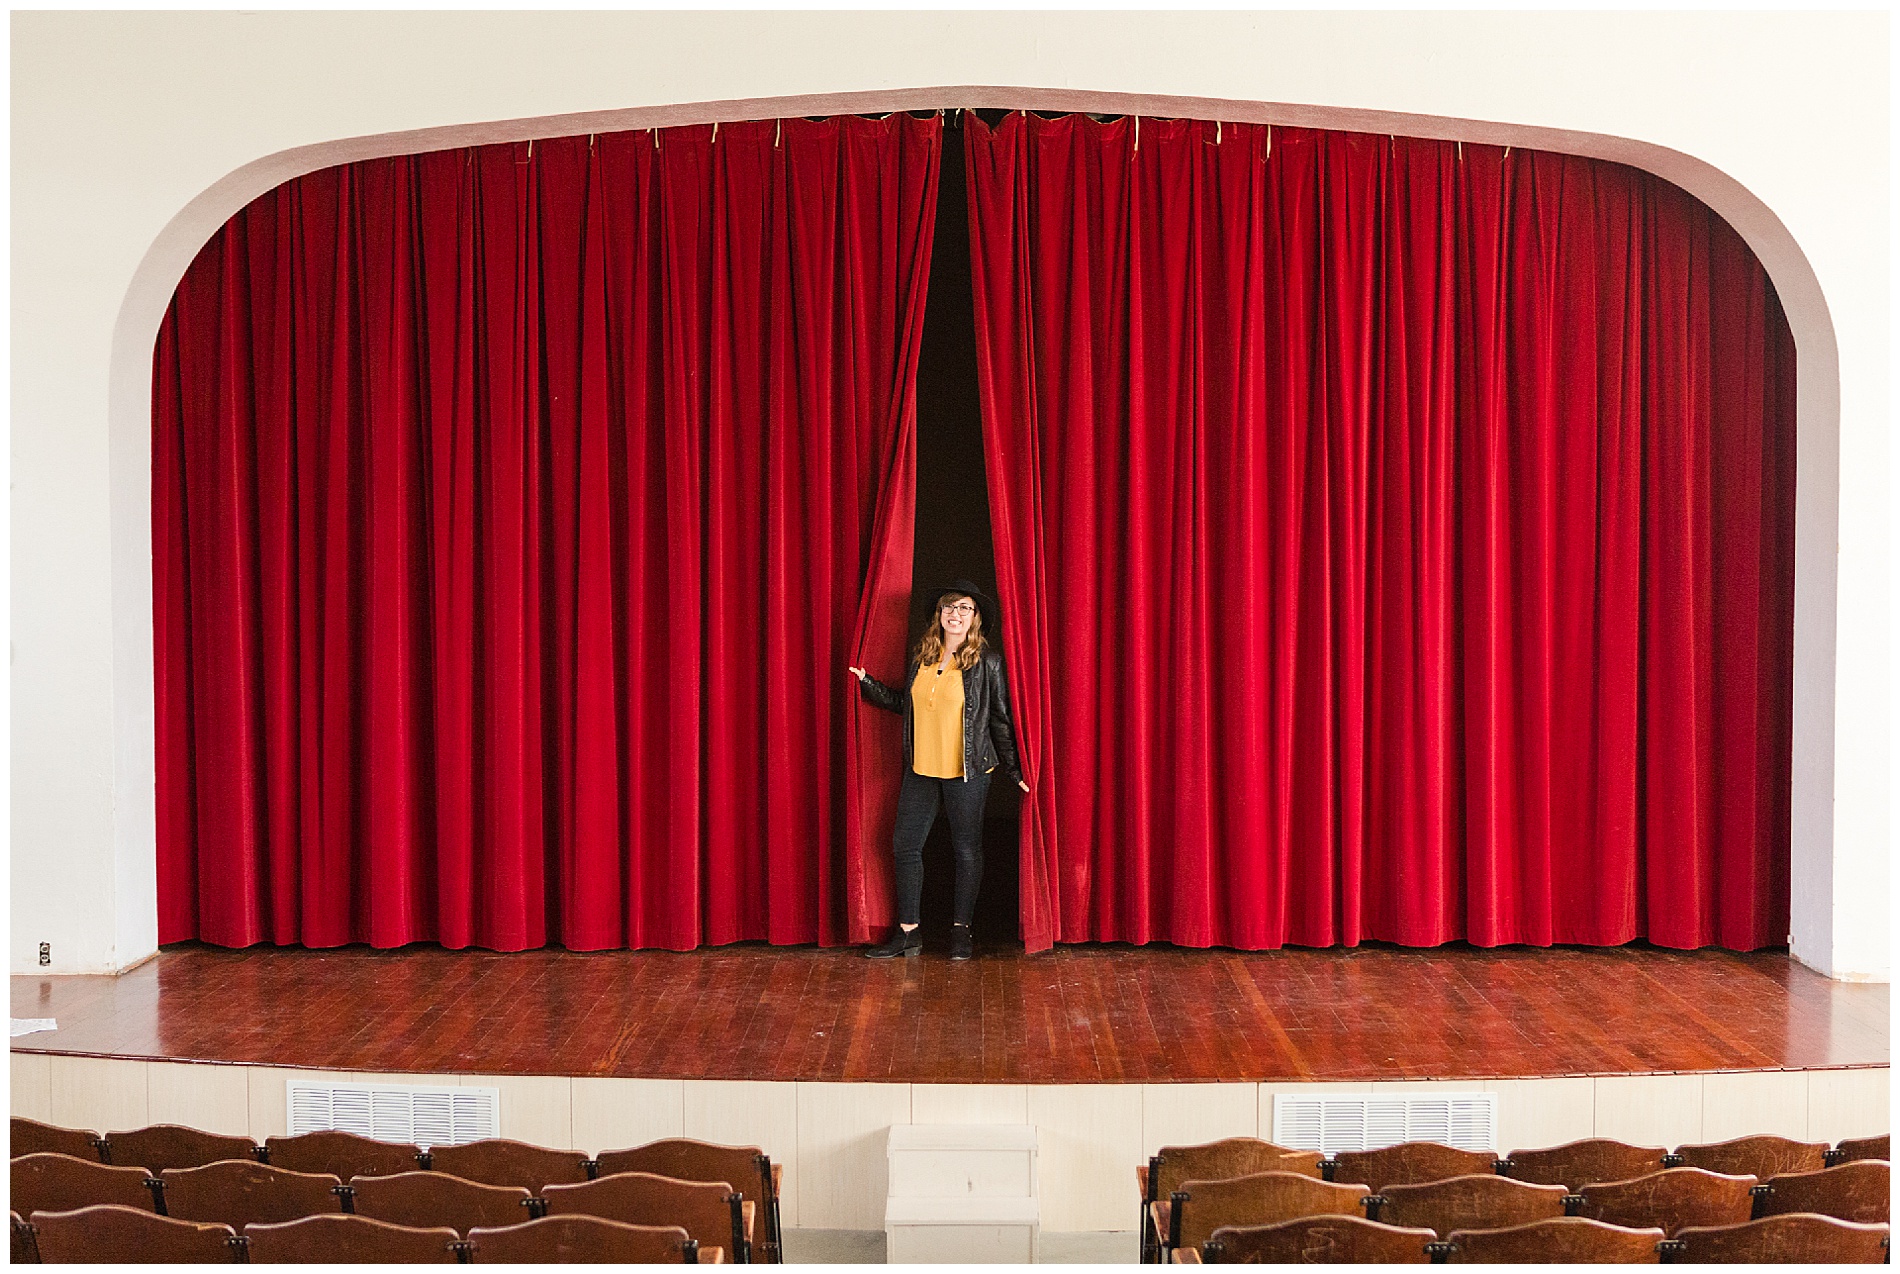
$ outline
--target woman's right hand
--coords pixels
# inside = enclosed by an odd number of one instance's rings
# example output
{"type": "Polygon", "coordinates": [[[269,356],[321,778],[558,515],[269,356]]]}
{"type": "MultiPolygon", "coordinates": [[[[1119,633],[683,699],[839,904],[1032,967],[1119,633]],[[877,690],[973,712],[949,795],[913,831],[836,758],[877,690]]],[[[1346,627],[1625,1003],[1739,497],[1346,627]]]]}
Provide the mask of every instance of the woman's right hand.
{"type": "Polygon", "coordinates": [[[854,667],[848,666],[848,671],[854,675],[860,682],[864,681],[867,675],[866,669],[859,667],[854,667]]]}

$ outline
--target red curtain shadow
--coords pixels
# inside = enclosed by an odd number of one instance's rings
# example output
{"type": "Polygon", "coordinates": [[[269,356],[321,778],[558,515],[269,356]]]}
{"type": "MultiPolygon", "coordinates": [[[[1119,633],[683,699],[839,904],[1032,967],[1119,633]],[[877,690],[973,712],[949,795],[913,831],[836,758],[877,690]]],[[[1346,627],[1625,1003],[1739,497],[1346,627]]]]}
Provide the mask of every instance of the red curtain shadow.
{"type": "Polygon", "coordinates": [[[289,181],[236,215],[188,269],[159,335],[154,378],[154,523],[157,668],[160,940],[257,943],[688,948],[745,939],[835,943],[867,935],[889,904],[878,870],[899,766],[896,724],[859,718],[845,664],[902,660],[914,493],[914,389],[941,143],[940,120],[784,120],[556,139],[355,163],[289,181]]]}
{"type": "Polygon", "coordinates": [[[1013,114],[994,129],[966,116],[974,288],[999,587],[1031,796],[1023,817],[1023,928],[1028,945],[1111,940],[1264,948],[1366,941],[1762,947],[1787,936],[1791,684],[1794,349],[1762,267],[1726,223],[1676,187],[1627,167],[1574,157],[1414,139],[1192,121],[1049,119],[1013,114]]]}

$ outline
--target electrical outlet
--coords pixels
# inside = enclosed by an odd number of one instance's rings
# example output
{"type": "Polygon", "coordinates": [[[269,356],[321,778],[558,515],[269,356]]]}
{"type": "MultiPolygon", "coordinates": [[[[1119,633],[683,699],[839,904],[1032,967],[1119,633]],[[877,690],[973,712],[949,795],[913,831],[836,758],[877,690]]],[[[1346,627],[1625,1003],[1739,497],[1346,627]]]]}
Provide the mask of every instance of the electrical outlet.
{"type": "Polygon", "coordinates": [[[43,942],[39,944],[38,964],[42,966],[48,966],[52,963],[51,954],[51,946],[50,942],[43,942]]]}

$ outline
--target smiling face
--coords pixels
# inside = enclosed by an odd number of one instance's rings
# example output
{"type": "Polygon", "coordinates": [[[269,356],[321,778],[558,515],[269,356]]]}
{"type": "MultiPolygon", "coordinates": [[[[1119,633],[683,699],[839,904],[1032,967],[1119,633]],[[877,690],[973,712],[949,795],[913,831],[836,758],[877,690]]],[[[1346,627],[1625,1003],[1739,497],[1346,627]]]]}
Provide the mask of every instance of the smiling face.
{"type": "Polygon", "coordinates": [[[958,644],[969,635],[977,616],[976,606],[972,598],[963,594],[948,594],[938,601],[938,618],[950,646],[958,644]]]}

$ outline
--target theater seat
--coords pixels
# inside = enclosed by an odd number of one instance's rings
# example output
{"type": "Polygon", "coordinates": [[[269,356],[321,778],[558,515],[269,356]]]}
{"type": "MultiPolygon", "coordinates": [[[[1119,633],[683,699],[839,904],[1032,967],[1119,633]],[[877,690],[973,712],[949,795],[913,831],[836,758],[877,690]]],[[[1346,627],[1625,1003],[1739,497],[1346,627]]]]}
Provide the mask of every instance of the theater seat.
{"type": "Polygon", "coordinates": [[[1579,1217],[1565,1217],[1494,1229],[1453,1231],[1437,1249],[1448,1263],[1517,1264],[1625,1263],[1659,1263],[1658,1245],[1666,1238],[1661,1227],[1628,1228],[1579,1217]]]}
{"type": "Polygon", "coordinates": [[[1890,1166],[1883,1160],[1859,1160],[1814,1172],[1780,1175],[1765,1181],[1756,1201],[1755,1217],[1794,1213],[1815,1213],[1857,1223],[1887,1223],[1890,1219],[1890,1166]]]}
{"type": "Polygon", "coordinates": [[[725,1146],[684,1138],[658,1140],[632,1149],[605,1152],[596,1157],[596,1175],[603,1177],[628,1172],[642,1172],[696,1182],[726,1182],[763,1213],[764,1232],[760,1254],[767,1264],[782,1261],[782,1233],[779,1218],[779,1190],[780,1170],[760,1148],[747,1146],[725,1146]]]}
{"type": "Polygon", "coordinates": [[[1415,1184],[1486,1172],[1495,1172],[1499,1161],[1495,1152],[1466,1150],[1432,1142],[1409,1142],[1373,1150],[1338,1153],[1329,1162],[1327,1178],[1335,1182],[1364,1184],[1376,1194],[1389,1185],[1415,1184]]]}
{"type": "Polygon", "coordinates": [[[460,1236],[451,1228],[411,1228],[359,1216],[332,1213],[272,1224],[246,1224],[244,1238],[249,1263],[353,1264],[362,1263],[459,1263],[460,1236]]]}
{"type": "Polygon", "coordinates": [[[1592,1138],[1544,1149],[1514,1150],[1502,1161],[1501,1173],[1513,1179],[1543,1184],[1561,1184],[1575,1191],[1587,1183],[1626,1180],[1664,1170],[1667,1152],[1664,1148],[1635,1146],[1612,1139],[1592,1138]]]}
{"type": "Polygon", "coordinates": [[[1752,1175],[1726,1175],[1692,1167],[1671,1169],[1623,1182],[1593,1183],[1584,1187],[1576,1198],[1576,1215],[1630,1228],[1660,1227],[1670,1236],[1683,1227],[1736,1224],[1751,1218],[1756,1180],[1752,1175]]]}
{"type": "Polygon", "coordinates": [[[148,1210],[112,1205],[101,1205],[63,1212],[36,1212],[32,1217],[40,1259],[47,1263],[178,1263],[233,1263],[238,1260],[235,1231],[229,1225],[188,1221],[160,1216],[148,1210]]]}
{"type": "Polygon", "coordinates": [[[1719,1227],[1686,1227],[1662,1245],[1665,1263],[1794,1264],[1883,1263],[1888,1259],[1890,1235],[1887,1224],[1856,1224],[1814,1214],[1793,1213],[1719,1227]]]}
{"type": "Polygon", "coordinates": [[[255,1224],[270,1224],[343,1210],[338,1190],[341,1183],[332,1175],[298,1173],[255,1162],[230,1160],[195,1168],[166,1170],[159,1175],[165,1208],[169,1215],[203,1221],[217,1221],[239,1227],[255,1224]]]}
{"type": "Polygon", "coordinates": [[[328,1173],[346,1181],[356,1176],[386,1176],[418,1171],[422,1165],[422,1152],[417,1145],[380,1141],[339,1130],[322,1130],[294,1136],[267,1138],[265,1142],[266,1161],[272,1166],[305,1173],[328,1173]]]}
{"type": "Polygon", "coordinates": [[[1265,1172],[1224,1180],[1186,1182],[1165,1201],[1158,1201],[1153,1208],[1155,1232],[1164,1237],[1164,1261],[1179,1251],[1199,1248],[1215,1230],[1224,1226],[1248,1227],[1273,1224],[1302,1217],[1342,1215],[1360,1218],[1363,1198],[1369,1193],[1362,1185],[1329,1183],[1299,1173],[1265,1172]]]}
{"type": "Polygon", "coordinates": [[[1843,1139],[1829,1152],[1828,1161],[1832,1164],[1871,1159],[1890,1160],[1890,1134],[1864,1138],[1843,1139]]]}
{"type": "Polygon", "coordinates": [[[1494,1229],[1565,1216],[1567,1189],[1561,1185],[1528,1183],[1488,1173],[1460,1176],[1437,1182],[1389,1186],[1380,1194],[1367,1197],[1369,1218],[1389,1225],[1429,1229],[1442,1236],[1461,1229],[1494,1229]]]}
{"type": "Polygon", "coordinates": [[[1365,1263],[1428,1263],[1427,1246],[1436,1236],[1427,1229],[1394,1227],[1343,1214],[1305,1217],[1265,1226],[1221,1227],[1206,1240],[1197,1256],[1190,1247],[1181,1250],[1188,1263],[1365,1263]]]}
{"type": "Polygon", "coordinates": [[[18,1116],[12,1116],[10,1132],[10,1159],[36,1153],[58,1153],[77,1158],[101,1161],[99,1134],[90,1130],[74,1129],[48,1124],[18,1116]]]}
{"type": "Polygon", "coordinates": [[[479,1228],[471,1232],[465,1249],[473,1263],[628,1263],[633,1264],[722,1263],[724,1255],[720,1248],[703,1248],[680,1227],[634,1225],[587,1216],[558,1215],[505,1228],[479,1228]]]}
{"type": "Polygon", "coordinates": [[[1289,1172],[1321,1178],[1322,1152],[1291,1150],[1257,1138],[1235,1137],[1194,1145],[1164,1146],[1143,1165],[1136,1165],[1136,1175],[1140,1204],[1141,1258],[1144,1263],[1158,1259],[1161,1237],[1152,1224],[1155,1202],[1164,1201],[1186,1181],[1229,1179],[1269,1171],[1289,1172]]]}
{"type": "Polygon", "coordinates": [[[427,1168],[483,1184],[523,1187],[537,1194],[544,1185],[581,1183],[589,1179],[588,1157],[579,1151],[551,1149],[498,1137],[454,1146],[432,1147],[428,1153],[427,1168]]]}
{"type": "Polygon", "coordinates": [[[548,1216],[584,1215],[640,1226],[679,1226],[703,1248],[725,1247],[739,1264],[748,1262],[752,1211],[727,1183],[689,1182],[652,1174],[635,1172],[610,1175],[582,1184],[548,1187],[542,1192],[548,1216]]]}
{"type": "Polygon", "coordinates": [[[418,1227],[447,1226],[462,1234],[475,1227],[502,1227],[518,1224],[538,1214],[529,1208],[535,1201],[524,1187],[479,1184],[440,1172],[415,1171],[386,1177],[364,1176],[354,1177],[344,1191],[356,1214],[403,1226],[418,1227]]]}
{"type": "Polygon", "coordinates": [[[38,1211],[69,1211],[98,1204],[114,1204],[149,1212],[159,1211],[147,1174],[142,1168],[113,1166],[56,1153],[36,1153],[11,1160],[10,1207],[29,1220],[38,1211]]]}
{"type": "Polygon", "coordinates": [[[1669,1160],[1669,1166],[1695,1167],[1727,1175],[1752,1175],[1762,1180],[1781,1174],[1815,1171],[1825,1167],[1829,1147],[1822,1143],[1808,1143],[1774,1135],[1757,1135],[1722,1142],[1680,1146],[1669,1160]]]}
{"type": "Polygon", "coordinates": [[[137,1166],[156,1176],[169,1168],[191,1168],[228,1160],[258,1161],[260,1148],[250,1138],[217,1134],[179,1125],[160,1124],[133,1131],[109,1133],[104,1139],[103,1157],[115,1166],[137,1166]]]}

